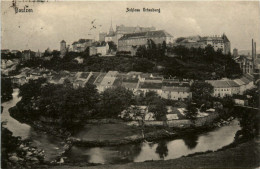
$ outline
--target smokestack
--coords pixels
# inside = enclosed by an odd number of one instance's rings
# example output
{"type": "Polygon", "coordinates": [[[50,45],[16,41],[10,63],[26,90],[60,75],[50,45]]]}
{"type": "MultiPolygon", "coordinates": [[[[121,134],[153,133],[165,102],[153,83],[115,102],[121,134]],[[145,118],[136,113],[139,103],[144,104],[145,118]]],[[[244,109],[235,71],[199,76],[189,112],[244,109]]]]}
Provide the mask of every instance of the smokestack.
{"type": "Polygon", "coordinates": [[[252,38],[252,58],[254,61],[254,40],[252,38]]]}
{"type": "Polygon", "coordinates": [[[256,56],[254,56],[256,60],[257,58],[256,54],[257,56],[256,51],[256,42],[254,42],[254,54],[256,56]]]}
{"type": "Polygon", "coordinates": [[[255,59],[254,54],[254,50],[255,52],[254,47],[254,40],[252,38],[252,62],[253,72],[254,74],[254,62],[255,64],[254,57],[255,59]]]}

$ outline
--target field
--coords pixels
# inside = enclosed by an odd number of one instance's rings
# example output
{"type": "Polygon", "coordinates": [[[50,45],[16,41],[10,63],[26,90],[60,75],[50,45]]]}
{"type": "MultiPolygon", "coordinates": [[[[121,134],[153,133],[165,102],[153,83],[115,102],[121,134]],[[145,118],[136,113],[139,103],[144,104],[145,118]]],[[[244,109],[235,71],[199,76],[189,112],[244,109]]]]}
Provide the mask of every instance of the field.
{"type": "Polygon", "coordinates": [[[116,123],[118,124],[89,124],[85,125],[84,129],[83,129],[78,133],[74,135],[74,137],[79,138],[83,140],[90,141],[101,141],[108,140],[112,141],[124,139],[126,137],[136,135],[141,135],[141,130],[135,127],[131,127],[124,124],[116,123]]]}

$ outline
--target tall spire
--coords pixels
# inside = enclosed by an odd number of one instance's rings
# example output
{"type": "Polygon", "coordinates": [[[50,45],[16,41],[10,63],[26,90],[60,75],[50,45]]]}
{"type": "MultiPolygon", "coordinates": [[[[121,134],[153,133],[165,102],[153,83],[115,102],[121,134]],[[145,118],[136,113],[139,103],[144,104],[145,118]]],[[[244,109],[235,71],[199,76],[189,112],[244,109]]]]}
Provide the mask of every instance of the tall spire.
{"type": "Polygon", "coordinates": [[[109,35],[113,35],[114,33],[113,27],[112,24],[112,17],[111,20],[111,25],[109,31],[109,35]]]}

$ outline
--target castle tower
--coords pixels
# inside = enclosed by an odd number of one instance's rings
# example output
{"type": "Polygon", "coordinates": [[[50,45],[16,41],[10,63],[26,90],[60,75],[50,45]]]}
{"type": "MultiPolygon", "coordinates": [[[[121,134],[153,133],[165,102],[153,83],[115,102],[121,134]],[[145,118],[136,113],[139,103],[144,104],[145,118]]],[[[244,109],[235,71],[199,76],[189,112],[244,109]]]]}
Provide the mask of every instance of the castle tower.
{"type": "Polygon", "coordinates": [[[66,44],[66,43],[63,39],[60,43],[60,54],[62,55],[59,55],[63,58],[65,55],[67,51],[66,44]]]}
{"type": "Polygon", "coordinates": [[[238,49],[234,48],[233,51],[233,56],[234,58],[238,57],[238,49]]]}

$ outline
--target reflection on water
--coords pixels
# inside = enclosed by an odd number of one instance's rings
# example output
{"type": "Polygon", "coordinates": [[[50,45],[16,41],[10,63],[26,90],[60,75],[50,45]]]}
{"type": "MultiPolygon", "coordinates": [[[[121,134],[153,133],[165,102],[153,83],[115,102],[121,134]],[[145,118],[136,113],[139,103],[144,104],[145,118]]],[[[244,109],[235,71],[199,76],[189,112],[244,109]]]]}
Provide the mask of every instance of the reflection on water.
{"type": "Polygon", "coordinates": [[[206,133],[201,135],[196,134],[185,137],[182,139],[178,139],[170,141],[163,140],[157,143],[149,143],[147,142],[138,144],[117,146],[115,147],[106,147],[86,148],[74,146],[68,153],[68,158],[72,161],[78,162],[81,161],[85,161],[93,163],[117,163],[136,162],[140,162],[148,160],[174,159],[186,155],[198,152],[204,152],[210,150],[214,151],[219,149],[233,142],[235,134],[240,128],[237,120],[233,120],[230,125],[219,128],[211,132],[206,133]]]}
{"type": "Polygon", "coordinates": [[[159,155],[160,159],[163,159],[168,156],[168,149],[166,141],[162,141],[160,142],[159,142],[155,152],[159,155]]]}
{"type": "Polygon", "coordinates": [[[194,134],[190,133],[192,134],[183,137],[183,140],[185,144],[189,149],[193,149],[197,146],[198,142],[198,135],[194,134]]]}
{"type": "Polygon", "coordinates": [[[18,136],[22,138],[22,139],[26,139],[28,138],[32,140],[32,145],[35,146],[40,149],[43,149],[45,153],[45,160],[48,161],[54,160],[62,151],[62,143],[61,145],[62,140],[56,137],[49,135],[37,132],[30,126],[26,124],[22,123],[11,117],[8,110],[10,108],[15,106],[17,102],[19,102],[22,98],[18,98],[19,89],[14,89],[13,95],[13,99],[7,102],[2,103],[3,108],[4,106],[3,112],[1,115],[1,120],[7,122],[5,126],[6,128],[12,132],[14,136],[18,136]]]}

